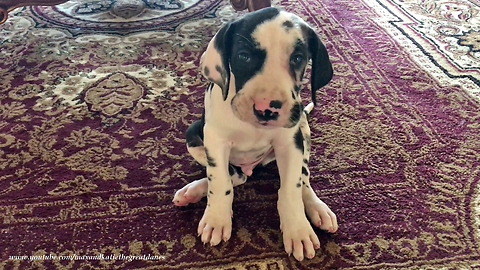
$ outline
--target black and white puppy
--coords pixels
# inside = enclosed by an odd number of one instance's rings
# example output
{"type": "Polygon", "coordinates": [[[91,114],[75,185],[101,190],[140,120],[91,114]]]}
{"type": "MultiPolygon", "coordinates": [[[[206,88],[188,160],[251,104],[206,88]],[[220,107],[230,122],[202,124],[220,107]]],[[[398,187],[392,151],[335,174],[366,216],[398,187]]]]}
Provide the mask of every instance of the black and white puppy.
{"type": "Polygon", "coordinates": [[[338,227],[335,214],[317,196],[309,183],[310,131],[305,114],[314,106],[303,107],[299,92],[308,60],[312,58],[311,92],[315,103],[315,92],[331,80],[333,72],[326,49],[314,31],[298,16],[273,7],[253,12],[222,27],[211,41],[201,59],[201,68],[204,76],[212,82],[205,93],[205,108],[203,117],[189,127],[186,133],[188,151],[200,163],[206,167],[207,177],[190,183],[175,193],[173,201],[178,207],[196,202],[207,195],[207,206],[198,227],[198,232],[203,242],[215,245],[231,237],[233,187],[244,183],[256,165],[264,165],[276,159],[282,187],[278,190],[278,208],[285,249],[288,254],[293,254],[296,259],[313,258],[320,245],[318,238],[307,219],[306,214],[315,226],[334,233],[338,227]]]}

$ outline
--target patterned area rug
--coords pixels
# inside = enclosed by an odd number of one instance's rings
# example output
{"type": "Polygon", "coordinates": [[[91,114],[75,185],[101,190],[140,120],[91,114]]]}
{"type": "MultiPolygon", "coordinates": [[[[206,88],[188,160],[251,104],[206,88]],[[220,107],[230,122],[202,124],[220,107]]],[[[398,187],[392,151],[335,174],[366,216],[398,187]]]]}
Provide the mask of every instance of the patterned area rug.
{"type": "MultiPolygon", "coordinates": [[[[187,183],[202,177],[205,172],[187,153],[183,134],[189,124],[200,117],[206,82],[198,72],[199,57],[216,30],[226,21],[241,15],[219,0],[159,1],[76,0],[54,7],[29,7],[16,10],[0,30],[0,269],[475,269],[480,267],[480,105],[479,101],[480,83],[480,3],[476,0],[439,1],[419,0],[400,1],[394,0],[282,0],[275,3],[301,16],[318,30],[329,51],[335,72],[334,80],[318,93],[319,105],[313,112],[310,121],[312,130],[311,185],[339,217],[340,230],[332,235],[317,230],[322,246],[314,259],[298,262],[284,253],[276,208],[278,175],[274,164],[255,171],[250,181],[236,189],[232,239],[216,247],[204,246],[196,235],[196,227],[205,207],[205,201],[183,208],[174,207],[171,200],[175,191],[187,183]]],[[[308,90],[304,89],[304,101],[309,102],[308,90]]]]}

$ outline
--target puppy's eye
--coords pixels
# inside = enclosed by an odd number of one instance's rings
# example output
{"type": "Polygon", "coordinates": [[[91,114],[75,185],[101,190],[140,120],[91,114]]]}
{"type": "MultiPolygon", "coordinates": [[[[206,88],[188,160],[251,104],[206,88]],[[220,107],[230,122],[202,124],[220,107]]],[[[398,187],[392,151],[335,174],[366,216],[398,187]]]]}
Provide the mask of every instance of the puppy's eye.
{"type": "Polygon", "coordinates": [[[303,63],[304,59],[303,55],[299,54],[295,54],[297,55],[293,55],[290,60],[290,64],[293,66],[297,67],[301,64],[303,63]]]}
{"type": "Polygon", "coordinates": [[[237,59],[243,62],[248,63],[251,61],[251,57],[249,53],[245,52],[241,52],[239,53],[238,53],[237,57],[239,58],[237,59]]]}

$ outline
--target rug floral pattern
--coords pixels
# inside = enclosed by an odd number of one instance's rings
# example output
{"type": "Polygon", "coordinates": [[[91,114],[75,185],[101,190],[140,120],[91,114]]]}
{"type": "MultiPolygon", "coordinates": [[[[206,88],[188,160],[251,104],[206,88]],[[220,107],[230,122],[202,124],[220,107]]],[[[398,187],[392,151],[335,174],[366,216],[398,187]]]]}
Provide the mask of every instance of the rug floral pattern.
{"type": "MultiPolygon", "coordinates": [[[[206,83],[198,71],[199,58],[213,34],[225,22],[241,15],[219,1],[156,1],[164,3],[182,3],[183,13],[151,5],[154,1],[131,1],[122,18],[114,18],[107,5],[123,1],[88,1],[70,2],[56,7],[30,7],[17,10],[0,29],[0,269],[473,269],[480,266],[480,167],[478,150],[480,146],[480,103],[477,95],[479,66],[476,38],[479,1],[468,1],[470,13],[455,11],[449,16],[439,1],[336,1],[282,0],[275,3],[301,16],[315,28],[326,44],[335,70],[334,80],[318,93],[319,103],[310,117],[312,132],[311,183],[319,195],[338,214],[340,231],[332,235],[317,230],[322,246],[314,259],[299,263],[284,253],[276,208],[278,175],[274,164],[256,171],[251,179],[236,190],[232,240],[215,247],[204,246],[195,234],[206,202],[177,209],[171,202],[174,192],[186,183],[202,177],[205,172],[187,153],[183,134],[189,124],[200,117],[206,83]],[[445,19],[458,22],[456,32],[438,32],[434,43],[433,32],[445,19]],[[71,12],[98,2],[105,3],[91,10],[88,21],[71,12]],[[40,259],[32,261],[9,256],[44,256],[78,256],[69,260],[40,259]],[[424,22],[423,28],[397,22],[407,14],[424,22]],[[114,256],[118,259],[79,259],[80,256],[114,256]],[[155,259],[125,259],[125,256],[155,256],[155,259]],[[437,44],[428,49],[425,44],[437,44]]],[[[302,93],[306,103],[310,98],[306,88],[302,93]]]]}

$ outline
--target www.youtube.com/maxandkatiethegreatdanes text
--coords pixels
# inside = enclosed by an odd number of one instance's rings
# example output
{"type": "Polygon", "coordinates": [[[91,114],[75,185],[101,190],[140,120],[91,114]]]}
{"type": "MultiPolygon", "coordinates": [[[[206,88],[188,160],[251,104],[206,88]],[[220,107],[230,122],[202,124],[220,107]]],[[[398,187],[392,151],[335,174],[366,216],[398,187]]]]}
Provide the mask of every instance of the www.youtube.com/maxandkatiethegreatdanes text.
{"type": "Polygon", "coordinates": [[[27,260],[31,261],[38,260],[124,260],[128,261],[139,260],[164,260],[166,256],[144,255],[135,256],[133,255],[128,255],[126,256],[122,254],[118,255],[109,255],[105,256],[102,254],[92,256],[82,255],[83,256],[72,254],[74,255],[66,255],[58,256],[49,254],[51,255],[43,255],[21,256],[9,256],[9,260],[27,260]]]}

